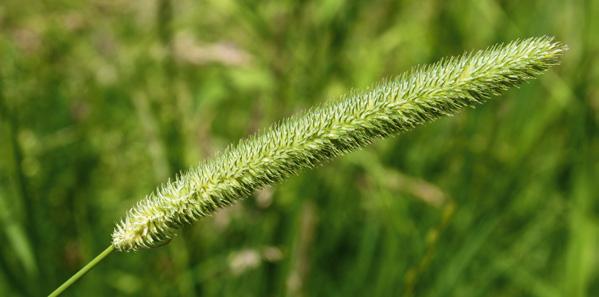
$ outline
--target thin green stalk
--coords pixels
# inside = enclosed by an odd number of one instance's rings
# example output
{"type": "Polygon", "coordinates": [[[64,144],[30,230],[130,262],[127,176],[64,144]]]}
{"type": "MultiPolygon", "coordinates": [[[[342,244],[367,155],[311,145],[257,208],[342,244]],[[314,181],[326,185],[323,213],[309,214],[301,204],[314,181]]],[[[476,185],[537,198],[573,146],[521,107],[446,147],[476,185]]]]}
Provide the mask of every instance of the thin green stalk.
{"type": "Polygon", "coordinates": [[[111,253],[114,249],[114,245],[111,245],[102,252],[72,276],[60,286],[47,296],[52,297],[58,296],[88,272],[111,253]]]}

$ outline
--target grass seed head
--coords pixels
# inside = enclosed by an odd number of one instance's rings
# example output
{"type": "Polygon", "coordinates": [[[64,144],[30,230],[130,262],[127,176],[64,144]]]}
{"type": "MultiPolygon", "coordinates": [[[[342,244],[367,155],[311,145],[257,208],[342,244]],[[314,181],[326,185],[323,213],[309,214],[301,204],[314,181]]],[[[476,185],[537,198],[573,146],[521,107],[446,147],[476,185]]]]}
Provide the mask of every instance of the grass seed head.
{"type": "Polygon", "coordinates": [[[112,237],[112,244],[117,250],[128,251],[158,246],[176,236],[178,229],[237,201],[249,195],[258,188],[281,180],[305,168],[310,168],[352,150],[366,145],[377,139],[409,129],[442,116],[455,114],[465,107],[481,103],[509,88],[538,75],[556,63],[567,47],[549,37],[541,37],[516,41],[487,49],[441,60],[435,64],[418,67],[392,80],[386,80],[367,90],[347,96],[338,101],[315,107],[302,114],[291,117],[258,134],[248,137],[211,159],[167,182],[136,205],[115,228],[112,237]]]}

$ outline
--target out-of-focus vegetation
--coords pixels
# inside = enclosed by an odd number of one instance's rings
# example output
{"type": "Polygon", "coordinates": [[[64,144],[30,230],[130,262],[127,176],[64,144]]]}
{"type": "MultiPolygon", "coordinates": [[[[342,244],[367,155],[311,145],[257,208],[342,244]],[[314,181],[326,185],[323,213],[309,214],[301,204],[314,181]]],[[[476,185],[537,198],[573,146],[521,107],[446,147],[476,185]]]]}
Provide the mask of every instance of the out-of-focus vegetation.
{"type": "Polygon", "coordinates": [[[129,207],[164,180],[210,156],[236,140],[297,111],[441,57],[522,37],[550,34],[571,46],[562,65],[537,80],[509,93],[485,106],[376,144],[340,160],[285,181],[188,228],[167,246],[135,253],[115,253],[68,292],[74,296],[599,296],[599,129],[599,1],[439,0],[411,1],[173,1],[30,1],[2,0],[0,4],[0,296],[39,296],[49,292],[109,244],[113,225],[129,207]]]}

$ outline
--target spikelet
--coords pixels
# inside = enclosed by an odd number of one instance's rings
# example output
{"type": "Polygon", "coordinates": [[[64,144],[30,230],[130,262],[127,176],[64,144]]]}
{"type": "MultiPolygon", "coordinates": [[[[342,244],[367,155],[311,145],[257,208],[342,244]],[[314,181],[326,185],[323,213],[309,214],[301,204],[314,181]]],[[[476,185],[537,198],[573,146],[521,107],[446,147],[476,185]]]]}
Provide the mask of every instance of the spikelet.
{"type": "Polygon", "coordinates": [[[567,47],[549,37],[539,37],[494,46],[488,49],[442,60],[432,65],[419,67],[392,80],[385,81],[363,92],[352,94],[339,101],[315,107],[302,114],[291,117],[256,135],[248,137],[209,160],[167,182],[136,205],[116,227],[112,236],[112,244],[117,250],[128,251],[160,245],[174,237],[182,225],[189,224],[245,197],[262,186],[280,181],[304,168],[310,168],[357,148],[364,146],[379,138],[407,130],[441,116],[454,114],[466,107],[481,103],[507,89],[539,74],[556,63],[567,47]]]}

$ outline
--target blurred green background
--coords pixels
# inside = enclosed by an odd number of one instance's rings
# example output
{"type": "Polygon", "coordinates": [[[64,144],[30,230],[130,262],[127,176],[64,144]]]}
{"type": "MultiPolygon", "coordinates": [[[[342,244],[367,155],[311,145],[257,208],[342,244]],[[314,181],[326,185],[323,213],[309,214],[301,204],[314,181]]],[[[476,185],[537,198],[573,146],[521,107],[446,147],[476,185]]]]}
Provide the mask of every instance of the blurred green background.
{"type": "Polygon", "coordinates": [[[599,296],[599,1],[443,0],[405,1],[234,1],[230,0],[78,1],[1,0],[0,15],[0,296],[40,296],[48,293],[108,245],[114,223],[139,199],[182,169],[191,167],[242,137],[315,104],[408,70],[411,66],[514,39],[549,34],[571,46],[561,66],[483,106],[390,139],[256,193],[253,197],[188,227],[167,246],[136,253],[114,253],[66,293],[72,296],[599,296]]]}

